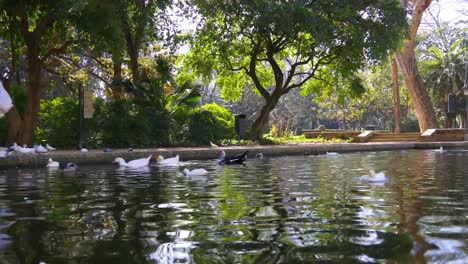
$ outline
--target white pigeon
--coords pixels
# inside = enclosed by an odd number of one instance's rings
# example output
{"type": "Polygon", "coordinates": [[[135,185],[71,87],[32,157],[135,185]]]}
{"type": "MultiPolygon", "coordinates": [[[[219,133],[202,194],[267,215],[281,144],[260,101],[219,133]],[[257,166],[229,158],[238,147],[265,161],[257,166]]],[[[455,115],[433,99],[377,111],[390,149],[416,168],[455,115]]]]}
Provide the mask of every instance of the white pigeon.
{"type": "Polygon", "coordinates": [[[60,164],[59,166],[59,162],[55,161],[53,161],[51,157],[50,159],[49,157],[48,162],[46,166],[48,168],[59,168],[60,164]]]}
{"type": "Polygon", "coordinates": [[[12,147],[16,152],[26,154],[34,153],[35,152],[35,148],[30,148],[18,146],[16,142],[15,142],[12,147]]]}
{"type": "Polygon", "coordinates": [[[171,166],[179,165],[179,155],[176,155],[175,157],[164,159],[164,157],[160,155],[157,157],[157,161],[159,165],[167,165],[171,166]]]}
{"type": "Polygon", "coordinates": [[[38,153],[44,153],[48,152],[48,150],[40,144],[38,145],[36,145],[35,148],[35,152],[38,153]]]}
{"type": "Polygon", "coordinates": [[[374,170],[370,170],[370,175],[364,175],[360,177],[361,182],[362,181],[373,182],[382,182],[387,180],[387,179],[384,172],[375,173],[375,171],[374,170]]]}
{"type": "Polygon", "coordinates": [[[183,170],[183,174],[187,176],[199,176],[206,175],[208,174],[208,170],[207,172],[206,170],[202,168],[196,169],[190,171],[190,170],[186,168],[186,169],[183,170]]]}
{"type": "Polygon", "coordinates": [[[46,149],[49,151],[54,151],[57,149],[51,146],[47,143],[46,145],[46,149]]]}
{"type": "Polygon", "coordinates": [[[0,158],[4,158],[8,156],[9,154],[8,148],[0,147],[0,158]]]}
{"type": "Polygon", "coordinates": [[[150,161],[152,157],[152,155],[148,156],[150,157],[138,159],[127,162],[122,158],[120,157],[116,157],[113,162],[113,163],[117,163],[120,165],[118,166],[129,167],[138,167],[149,166],[150,161]]]}
{"type": "Polygon", "coordinates": [[[88,149],[84,148],[83,147],[80,151],[83,153],[89,152],[88,151],[88,149]]]}

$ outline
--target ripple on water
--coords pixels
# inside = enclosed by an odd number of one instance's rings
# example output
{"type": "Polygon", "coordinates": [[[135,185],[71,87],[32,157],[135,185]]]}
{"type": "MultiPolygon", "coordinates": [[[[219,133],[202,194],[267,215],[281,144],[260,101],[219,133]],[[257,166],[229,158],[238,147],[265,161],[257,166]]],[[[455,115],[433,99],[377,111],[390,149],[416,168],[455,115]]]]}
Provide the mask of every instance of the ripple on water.
{"type": "Polygon", "coordinates": [[[190,162],[184,165],[191,168],[202,167],[211,172],[202,181],[180,176],[181,169],[153,166],[141,171],[119,170],[112,166],[80,167],[75,176],[65,176],[40,170],[0,173],[0,231],[8,236],[0,236],[0,254],[14,257],[12,263],[29,263],[28,252],[33,252],[45,263],[91,262],[116,263],[150,262],[157,263],[308,263],[320,262],[341,263],[411,263],[416,262],[449,263],[466,263],[468,235],[466,193],[468,155],[440,155],[432,151],[407,150],[343,154],[334,157],[325,155],[306,157],[269,157],[263,160],[247,160],[247,166],[218,166],[215,160],[190,162]],[[392,180],[380,186],[360,182],[355,179],[370,170],[387,171],[392,180]]]}

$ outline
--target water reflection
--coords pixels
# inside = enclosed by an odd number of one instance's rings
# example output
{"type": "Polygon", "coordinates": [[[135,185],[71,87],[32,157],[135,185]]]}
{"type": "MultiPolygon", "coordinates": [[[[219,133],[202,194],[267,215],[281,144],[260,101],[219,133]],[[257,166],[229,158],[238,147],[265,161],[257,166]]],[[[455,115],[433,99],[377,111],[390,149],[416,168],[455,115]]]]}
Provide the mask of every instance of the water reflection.
{"type": "Polygon", "coordinates": [[[413,263],[465,261],[468,255],[467,245],[468,179],[468,152],[447,150],[442,152],[410,150],[389,152],[344,154],[335,156],[280,157],[249,160],[246,166],[218,166],[216,161],[191,161],[176,167],[153,166],[142,168],[120,168],[113,166],[92,167],[80,166],[73,176],[43,169],[0,172],[0,262],[22,263],[87,262],[120,263],[244,263],[387,262],[413,263]],[[385,171],[389,180],[382,184],[363,183],[357,179],[370,170],[385,171]],[[180,174],[182,168],[207,168],[209,174],[200,178],[187,177],[180,174]]]}

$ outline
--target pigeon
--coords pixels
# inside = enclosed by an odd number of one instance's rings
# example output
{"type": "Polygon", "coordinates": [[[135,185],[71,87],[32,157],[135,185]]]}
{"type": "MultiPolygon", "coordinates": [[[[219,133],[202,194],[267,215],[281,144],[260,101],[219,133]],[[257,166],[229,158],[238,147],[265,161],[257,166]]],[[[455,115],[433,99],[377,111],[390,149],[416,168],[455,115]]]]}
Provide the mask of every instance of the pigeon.
{"type": "Polygon", "coordinates": [[[46,149],[49,151],[54,151],[57,149],[51,146],[47,143],[46,145],[46,149]]]}
{"type": "Polygon", "coordinates": [[[38,145],[36,145],[35,148],[35,152],[38,153],[47,153],[48,151],[47,149],[40,144],[38,145]]]}
{"type": "Polygon", "coordinates": [[[26,154],[35,153],[35,148],[30,148],[18,146],[16,142],[15,142],[12,147],[16,152],[26,154]]]}

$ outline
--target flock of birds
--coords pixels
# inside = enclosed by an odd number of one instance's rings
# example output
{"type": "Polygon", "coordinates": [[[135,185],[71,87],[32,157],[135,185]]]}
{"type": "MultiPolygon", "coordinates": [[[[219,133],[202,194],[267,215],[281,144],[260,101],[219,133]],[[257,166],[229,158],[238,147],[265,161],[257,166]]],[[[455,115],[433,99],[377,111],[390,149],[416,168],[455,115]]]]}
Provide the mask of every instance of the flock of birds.
{"type": "MultiPolygon", "coordinates": [[[[241,154],[227,156],[224,150],[219,148],[218,146],[210,142],[211,146],[217,149],[217,156],[218,158],[217,163],[220,165],[227,165],[244,164],[250,151],[247,151],[241,154]]],[[[0,149],[0,151],[4,151],[3,155],[7,156],[12,152],[16,152],[24,154],[39,153],[44,153],[56,150],[56,149],[48,144],[45,147],[41,145],[37,145],[31,148],[24,146],[18,146],[15,142],[12,147],[8,149],[0,149]]],[[[120,167],[127,168],[137,168],[150,166],[152,155],[147,156],[149,157],[126,161],[120,157],[115,158],[112,163],[118,164],[120,167]]],[[[78,167],[74,162],[60,163],[49,157],[46,167],[50,169],[58,169],[64,171],[75,171],[78,167]]],[[[385,176],[385,172],[381,172],[377,173],[371,169],[368,175],[364,175],[358,178],[361,182],[385,182],[389,179],[385,176]]],[[[160,155],[156,159],[157,165],[168,166],[180,166],[180,160],[179,155],[169,158],[165,158],[160,155]]],[[[191,170],[186,168],[181,172],[187,176],[200,176],[207,175],[208,171],[203,168],[198,168],[191,170]]],[[[328,152],[325,154],[332,157],[340,154],[336,152],[328,152]]],[[[263,153],[258,153],[254,156],[258,159],[263,159],[263,153]]],[[[435,151],[443,151],[442,147],[435,151]]]]}

